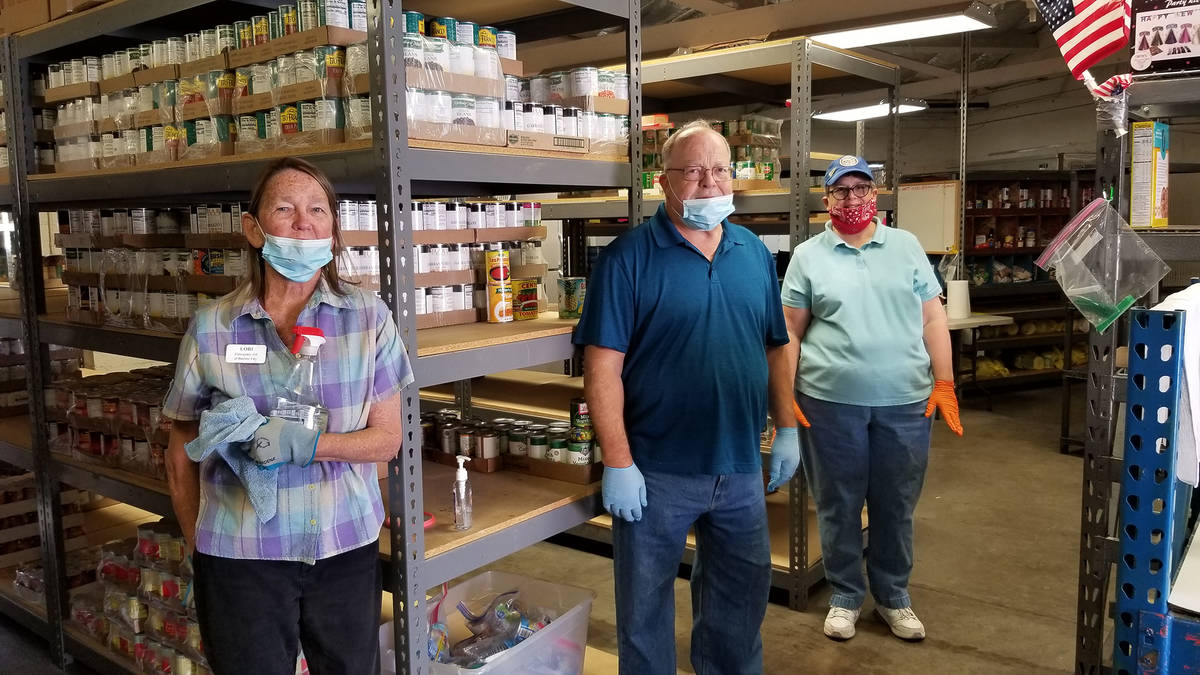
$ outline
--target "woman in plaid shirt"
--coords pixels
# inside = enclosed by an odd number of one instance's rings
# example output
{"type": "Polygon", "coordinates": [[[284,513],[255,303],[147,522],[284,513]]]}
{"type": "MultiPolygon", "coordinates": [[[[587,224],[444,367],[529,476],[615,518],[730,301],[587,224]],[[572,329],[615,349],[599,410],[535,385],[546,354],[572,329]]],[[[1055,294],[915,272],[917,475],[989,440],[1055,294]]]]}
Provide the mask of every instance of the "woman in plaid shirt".
{"type": "Polygon", "coordinates": [[[381,592],[377,539],[385,516],[375,464],[393,459],[401,445],[401,390],[413,380],[412,370],[389,309],[379,298],[340,279],[335,258],[341,252],[335,190],[320,170],[303,160],[287,157],[269,164],[256,186],[241,225],[248,241],[246,275],[237,290],[199,309],[181,343],[174,383],[163,405],[163,413],[174,420],[167,455],[169,485],[176,514],[194,556],[196,605],[207,656],[214,673],[292,674],[301,645],[312,673],[378,673],[377,637],[381,592]],[[267,471],[277,472],[276,511],[268,517],[257,512],[227,460],[215,453],[198,463],[189,458],[184,445],[198,436],[200,414],[232,398],[249,396],[260,414],[267,415],[294,362],[290,348],[295,326],[320,327],[328,341],[321,347],[314,386],[329,416],[326,432],[318,434],[292,422],[271,418],[255,436],[270,436],[278,457],[259,457],[250,442],[245,451],[267,471]]]}

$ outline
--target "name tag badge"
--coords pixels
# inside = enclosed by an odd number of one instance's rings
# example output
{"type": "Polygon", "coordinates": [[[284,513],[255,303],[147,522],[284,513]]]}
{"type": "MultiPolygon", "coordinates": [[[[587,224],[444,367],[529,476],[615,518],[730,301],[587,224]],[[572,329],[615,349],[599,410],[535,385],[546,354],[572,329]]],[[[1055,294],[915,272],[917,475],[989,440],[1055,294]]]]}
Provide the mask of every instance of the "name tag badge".
{"type": "Polygon", "coordinates": [[[228,344],[226,348],[225,357],[225,362],[230,363],[263,364],[266,362],[267,348],[265,345],[247,344],[228,344]]]}

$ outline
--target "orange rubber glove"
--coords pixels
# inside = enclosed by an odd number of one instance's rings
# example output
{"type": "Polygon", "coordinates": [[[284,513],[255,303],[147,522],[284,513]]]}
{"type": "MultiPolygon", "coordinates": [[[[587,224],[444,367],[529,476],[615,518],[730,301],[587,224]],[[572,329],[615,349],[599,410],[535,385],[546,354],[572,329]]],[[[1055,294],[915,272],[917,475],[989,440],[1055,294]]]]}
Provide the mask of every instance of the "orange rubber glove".
{"type": "Polygon", "coordinates": [[[935,409],[939,410],[948,427],[959,436],[963,436],[963,429],[959,417],[959,409],[953,381],[937,380],[926,408],[925,417],[931,417],[935,409]]]}
{"type": "Polygon", "coordinates": [[[795,416],[797,420],[800,425],[806,428],[810,428],[811,425],[798,405],[794,400],[793,402],[793,407],[795,416]]]}

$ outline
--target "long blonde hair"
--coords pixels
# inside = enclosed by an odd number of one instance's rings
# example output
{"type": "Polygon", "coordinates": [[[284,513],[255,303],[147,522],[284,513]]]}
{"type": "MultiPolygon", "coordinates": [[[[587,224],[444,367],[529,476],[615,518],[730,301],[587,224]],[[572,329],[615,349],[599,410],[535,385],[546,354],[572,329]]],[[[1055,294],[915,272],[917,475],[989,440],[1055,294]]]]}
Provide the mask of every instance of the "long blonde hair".
{"type": "MultiPolygon", "coordinates": [[[[277,175],[288,170],[295,170],[306,174],[316,180],[326,194],[333,219],[332,235],[333,241],[333,259],[322,268],[321,274],[330,289],[338,295],[346,295],[350,292],[345,286],[353,283],[340,276],[337,265],[344,252],[341,236],[337,194],[330,180],[319,168],[303,159],[292,157],[282,157],[267,165],[255,184],[249,205],[249,212],[258,219],[258,211],[269,183],[277,175]]],[[[262,255],[262,249],[253,246],[247,241],[245,249],[246,262],[244,275],[233,294],[246,294],[245,297],[263,299],[265,290],[265,261],[262,255]]]]}

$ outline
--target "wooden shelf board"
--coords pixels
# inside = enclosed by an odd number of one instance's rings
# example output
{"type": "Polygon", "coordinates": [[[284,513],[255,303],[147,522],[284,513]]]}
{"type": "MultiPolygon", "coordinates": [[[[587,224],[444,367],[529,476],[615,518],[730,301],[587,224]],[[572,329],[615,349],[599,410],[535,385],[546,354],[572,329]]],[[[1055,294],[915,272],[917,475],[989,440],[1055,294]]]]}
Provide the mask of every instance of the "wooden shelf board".
{"type": "Polygon", "coordinates": [[[980,383],[1013,381],[1021,379],[1029,379],[1050,378],[1053,376],[1061,376],[1064,371],[1056,368],[1051,369],[1031,370],[1011,370],[1009,375],[1004,377],[974,378],[969,374],[963,375],[963,382],[980,383]]]}
{"type": "MultiPolygon", "coordinates": [[[[571,399],[583,397],[583,378],[533,371],[513,370],[492,374],[472,381],[472,405],[518,414],[553,419],[569,420],[569,404],[571,399]]],[[[420,396],[427,399],[450,403],[454,401],[453,384],[446,384],[420,390],[420,396]]]]}
{"type": "Polygon", "coordinates": [[[166,481],[114,467],[94,462],[81,460],[70,456],[57,453],[53,455],[54,460],[62,464],[75,467],[150,491],[165,495],[170,494],[166,481]]]}
{"type": "Polygon", "coordinates": [[[602,155],[591,153],[576,153],[557,151],[540,150],[502,146],[490,146],[411,138],[408,145],[413,148],[446,151],[505,155],[521,157],[534,157],[615,162],[629,162],[628,158],[623,156],[602,155]]]}
{"type": "MultiPolygon", "coordinates": [[[[504,529],[597,493],[601,484],[581,485],[532,476],[512,471],[501,471],[489,474],[473,473],[471,477],[474,499],[473,527],[465,532],[455,530],[450,488],[453,484],[455,468],[430,461],[422,461],[424,510],[436,516],[436,524],[425,531],[426,557],[436,556],[491,535],[499,533],[504,529]]],[[[390,534],[385,530],[380,537],[381,556],[391,558],[390,534]]]]}
{"type": "Polygon", "coordinates": [[[481,322],[421,330],[418,337],[418,357],[423,357],[526,340],[570,334],[578,320],[557,318],[557,313],[546,312],[534,320],[497,324],[481,322]]]}
{"type": "Polygon", "coordinates": [[[0,440],[22,448],[32,449],[32,439],[30,427],[30,417],[22,416],[0,418],[0,440]]]}

